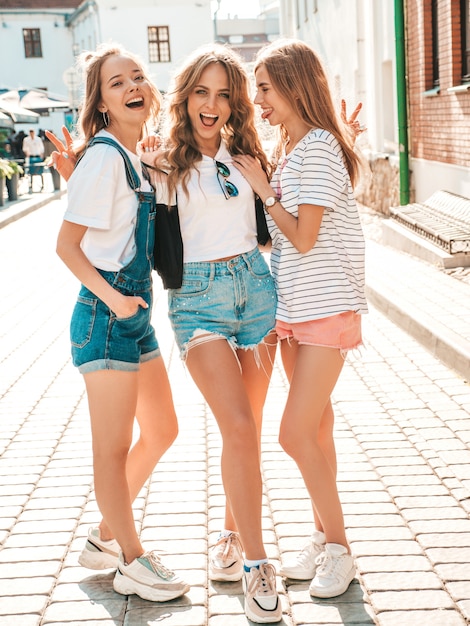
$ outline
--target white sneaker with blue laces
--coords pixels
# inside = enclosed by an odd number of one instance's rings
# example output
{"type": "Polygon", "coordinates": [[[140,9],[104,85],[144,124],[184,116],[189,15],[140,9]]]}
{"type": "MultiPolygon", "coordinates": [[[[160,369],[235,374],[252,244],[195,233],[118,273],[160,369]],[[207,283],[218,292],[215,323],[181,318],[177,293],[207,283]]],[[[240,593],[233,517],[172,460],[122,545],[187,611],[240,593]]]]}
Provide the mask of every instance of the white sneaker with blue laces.
{"type": "Polygon", "coordinates": [[[102,540],[100,535],[100,531],[97,526],[96,528],[90,528],[88,534],[88,538],[82,551],[78,558],[79,563],[84,567],[95,570],[99,570],[111,568],[115,569],[118,565],[118,559],[120,548],[118,542],[114,539],[106,541],[102,540]]]}

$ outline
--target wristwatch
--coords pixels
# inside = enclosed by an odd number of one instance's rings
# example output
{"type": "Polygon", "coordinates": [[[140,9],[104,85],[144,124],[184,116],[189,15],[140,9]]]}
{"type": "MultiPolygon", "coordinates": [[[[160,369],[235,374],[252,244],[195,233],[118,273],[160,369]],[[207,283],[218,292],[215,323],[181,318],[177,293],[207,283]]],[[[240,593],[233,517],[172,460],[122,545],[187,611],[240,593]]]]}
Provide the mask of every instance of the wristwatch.
{"type": "Polygon", "coordinates": [[[275,196],[271,196],[267,198],[263,204],[264,210],[268,212],[269,212],[268,209],[272,207],[275,203],[279,202],[279,199],[275,196]]]}

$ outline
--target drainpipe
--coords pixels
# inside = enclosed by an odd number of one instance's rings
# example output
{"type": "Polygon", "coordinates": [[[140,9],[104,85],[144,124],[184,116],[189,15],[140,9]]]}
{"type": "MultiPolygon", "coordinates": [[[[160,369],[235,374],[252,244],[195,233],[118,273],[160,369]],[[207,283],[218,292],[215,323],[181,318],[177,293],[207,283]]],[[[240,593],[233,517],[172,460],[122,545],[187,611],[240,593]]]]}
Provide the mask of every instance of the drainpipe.
{"type": "Polygon", "coordinates": [[[218,32],[217,25],[218,13],[220,9],[221,0],[217,0],[217,7],[214,12],[213,18],[214,38],[214,42],[217,42],[218,38],[218,32]]]}
{"type": "Polygon", "coordinates": [[[409,185],[409,162],[408,139],[407,98],[406,63],[405,32],[404,0],[395,0],[395,27],[396,61],[397,97],[398,127],[399,153],[400,202],[401,206],[409,203],[410,194],[409,185]]]}

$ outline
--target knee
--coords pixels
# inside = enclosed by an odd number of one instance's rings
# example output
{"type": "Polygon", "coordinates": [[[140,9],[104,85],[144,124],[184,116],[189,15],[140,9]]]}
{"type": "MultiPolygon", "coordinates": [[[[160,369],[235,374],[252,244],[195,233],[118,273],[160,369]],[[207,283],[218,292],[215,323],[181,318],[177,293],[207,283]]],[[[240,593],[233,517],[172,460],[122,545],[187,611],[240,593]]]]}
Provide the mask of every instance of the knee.
{"type": "Polygon", "coordinates": [[[229,429],[225,429],[222,434],[224,449],[229,447],[232,451],[236,450],[243,456],[253,451],[257,452],[258,448],[256,426],[252,417],[250,416],[241,416],[241,417],[231,420],[229,429]]]}
{"type": "Polygon", "coordinates": [[[178,423],[176,418],[167,424],[165,429],[163,429],[162,438],[162,442],[165,447],[168,448],[174,443],[179,433],[178,423]]]}
{"type": "Polygon", "coordinates": [[[121,466],[125,467],[131,445],[123,444],[112,445],[112,442],[105,445],[101,445],[94,442],[93,445],[93,461],[95,466],[103,465],[108,466],[112,465],[116,467],[121,466]]]}
{"type": "Polygon", "coordinates": [[[168,449],[174,442],[178,436],[179,430],[176,416],[174,414],[163,419],[155,419],[155,426],[150,430],[141,431],[141,438],[149,448],[157,450],[168,449]]]}
{"type": "Polygon", "coordinates": [[[281,425],[279,436],[279,443],[283,449],[289,456],[295,460],[296,458],[301,452],[305,446],[306,442],[306,438],[305,433],[302,433],[295,429],[281,425]]]}

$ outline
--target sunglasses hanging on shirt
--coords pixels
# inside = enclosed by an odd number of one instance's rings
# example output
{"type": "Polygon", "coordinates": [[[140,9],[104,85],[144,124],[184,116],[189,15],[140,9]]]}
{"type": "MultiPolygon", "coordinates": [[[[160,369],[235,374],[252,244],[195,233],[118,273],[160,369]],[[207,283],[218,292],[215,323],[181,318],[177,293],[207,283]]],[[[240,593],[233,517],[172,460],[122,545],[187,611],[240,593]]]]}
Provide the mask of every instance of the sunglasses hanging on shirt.
{"type": "Polygon", "coordinates": [[[216,166],[217,170],[217,176],[219,184],[224,194],[226,199],[238,196],[238,190],[236,186],[231,182],[227,179],[230,175],[230,170],[227,165],[219,161],[215,160],[214,162],[216,166]]]}

